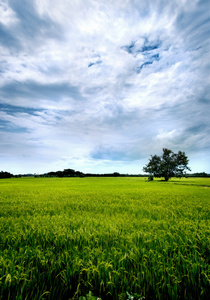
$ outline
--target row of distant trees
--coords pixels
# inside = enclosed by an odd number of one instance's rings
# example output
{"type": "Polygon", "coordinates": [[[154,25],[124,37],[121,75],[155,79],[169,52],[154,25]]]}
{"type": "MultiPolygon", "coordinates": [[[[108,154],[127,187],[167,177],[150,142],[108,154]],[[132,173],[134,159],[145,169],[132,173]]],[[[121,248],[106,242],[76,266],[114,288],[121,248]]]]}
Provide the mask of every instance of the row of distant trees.
{"type": "Polygon", "coordinates": [[[121,174],[117,172],[111,173],[98,174],[90,173],[85,173],[78,171],[76,171],[72,169],[65,169],[62,171],[50,172],[40,175],[36,175],[38,178],[38,176],[41,177],[117,177],[134,176],[141,176],[143,177],[145,175],[135,175],[121,174]]]}

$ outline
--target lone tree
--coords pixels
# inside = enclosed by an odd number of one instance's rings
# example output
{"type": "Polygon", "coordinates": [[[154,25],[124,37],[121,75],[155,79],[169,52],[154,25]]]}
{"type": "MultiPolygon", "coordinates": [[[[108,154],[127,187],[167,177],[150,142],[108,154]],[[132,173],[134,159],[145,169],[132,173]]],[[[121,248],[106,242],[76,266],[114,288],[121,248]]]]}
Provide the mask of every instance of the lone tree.
{"type": "Polygon", "coordinates": [[[186,157],[185,152],[178,151],[180,152],[176,153],[175,153],[170,150],[166,148],[163,148],[163,152],[162,156],[156,156],[158,155],[151,156],[151,157],[148,164],[143,168],[143,171],[150,174],[150,178],[153,179],[153,177],[164,177],[166,182],[167,181],[172,177],[180,177],[180,178],[185,174],[186,174],[185,170],[190,170],[188,171],[192,170],[187,166],[189,161],[187,155],[186,157]]]}

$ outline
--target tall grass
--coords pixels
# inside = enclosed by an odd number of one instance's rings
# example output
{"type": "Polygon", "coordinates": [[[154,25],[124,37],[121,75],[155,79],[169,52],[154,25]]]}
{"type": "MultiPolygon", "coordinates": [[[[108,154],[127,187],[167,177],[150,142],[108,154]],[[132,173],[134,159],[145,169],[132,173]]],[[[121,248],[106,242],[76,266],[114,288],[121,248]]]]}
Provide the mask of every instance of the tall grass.
{"type": "Polygon", "coordinates": [[[147,299],[208,299],[210,292],[210,225],[209,219],[210,205],[210,179],[191,179],[173,180],[167,183],[158,181],[148,182],[141,178],[21,178],[0,180],[0,299],[77,299],[90,291],[103,299],[127,299],[126,292],[143,296],[147,299]]]}

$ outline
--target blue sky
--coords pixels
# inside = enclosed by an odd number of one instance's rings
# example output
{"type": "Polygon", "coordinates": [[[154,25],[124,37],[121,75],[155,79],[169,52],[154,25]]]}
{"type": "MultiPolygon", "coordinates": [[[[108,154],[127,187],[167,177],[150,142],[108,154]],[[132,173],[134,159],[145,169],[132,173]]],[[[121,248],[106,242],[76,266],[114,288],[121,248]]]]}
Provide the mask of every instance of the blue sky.
{"type": "Polygon", "coordinates": [[[14,173],[41,173],[69,168],[86,172],[94,172],[98,173],[115,172],[139,174],[151,155],[161,154],[163,146],[175,152],[182,150],[189,156],[192,172],[210,172],[210,28],[210,1],[186,0],[141,0],[62,0],[0,0],[0,169],[14,173]]]}

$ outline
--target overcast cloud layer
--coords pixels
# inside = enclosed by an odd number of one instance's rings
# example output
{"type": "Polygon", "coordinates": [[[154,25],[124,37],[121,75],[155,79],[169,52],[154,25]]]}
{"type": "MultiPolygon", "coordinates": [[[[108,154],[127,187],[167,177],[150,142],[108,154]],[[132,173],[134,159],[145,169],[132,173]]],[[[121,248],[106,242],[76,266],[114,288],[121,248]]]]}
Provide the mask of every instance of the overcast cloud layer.
{"type": "Polygon", "coordinates": [[[167,147],[175,152],[179,150],[187,152],[193,172],[210,172],[210,44],[210,1],[184,0],[140,0],[60,0],[0,0],[0,169],[14,173],[40,173],[67,168],[71,168],[85,172],[102,172],[142,173],[142,168],[148,161],[150,154],[162,154],[162,147],[167,147]]]}

